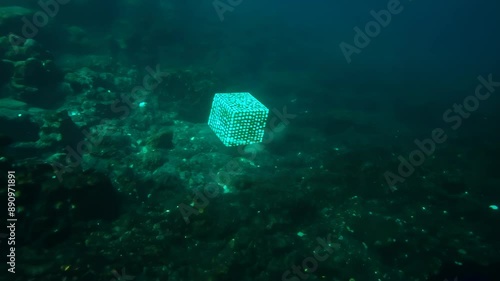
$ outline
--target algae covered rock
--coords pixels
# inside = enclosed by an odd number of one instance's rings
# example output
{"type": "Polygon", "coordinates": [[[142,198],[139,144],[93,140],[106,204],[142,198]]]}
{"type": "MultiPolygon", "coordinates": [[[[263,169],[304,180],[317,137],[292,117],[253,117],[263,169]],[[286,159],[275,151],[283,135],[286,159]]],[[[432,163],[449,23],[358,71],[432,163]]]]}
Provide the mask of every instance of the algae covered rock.
{"type": "Polygon", "coordinates": [[[174,147],[173,142],[173,133],[174,135],[173,129],[169,128],[167,128],[162,130],[156,134],[150,137],[147,142],[149,146],[153,147],[154,148],[171,149],[174,147]]]}

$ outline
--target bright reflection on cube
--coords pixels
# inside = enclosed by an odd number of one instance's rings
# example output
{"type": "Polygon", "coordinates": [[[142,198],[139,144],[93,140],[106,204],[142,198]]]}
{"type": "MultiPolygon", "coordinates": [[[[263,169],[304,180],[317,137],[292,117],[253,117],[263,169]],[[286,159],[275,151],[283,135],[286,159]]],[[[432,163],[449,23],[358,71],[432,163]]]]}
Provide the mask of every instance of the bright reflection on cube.
{"type": "Polygon", "coordinates": [[[264,134],[264,129],[268,115],[269,110],[249,93],[244,92],[242,93],[219,93],[215,94],[213,101],[208,124],[225,146],[236,146],[262,142],[264,134]]]}

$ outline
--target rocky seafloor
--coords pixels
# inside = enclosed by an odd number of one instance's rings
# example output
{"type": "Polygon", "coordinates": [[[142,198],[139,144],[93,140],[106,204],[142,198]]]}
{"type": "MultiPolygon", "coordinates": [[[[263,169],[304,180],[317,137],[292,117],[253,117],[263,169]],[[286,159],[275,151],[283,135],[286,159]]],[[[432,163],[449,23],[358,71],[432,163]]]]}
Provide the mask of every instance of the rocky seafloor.
{"type": "MultiPolygon", "coordinates": [[[[87,31],[85,24],[61,25],[52,22],[36,37],[27,40],[18,31],[21,17],[32,17],[36,10],[12,6],[0,9],[0,171],[16,171],[16,273],[0,280],[44,281],[149,280],[253,280],[318,280],[341,281],[366,280],[442,280],[471,275],[493,278],[495,265],[499,260],[498,213],[483,202],[498,203],[499,173],[491,164],[500,156],[497,138],[476,139],[489,120],[500,120],[495,110],[478,113],[470,121],[470,138],[451,133],[447,142],[406,180],[395,187],[387,185],[384,173],[399,168],[398,154],[406,155],[415,149],[415,117],[410,113],[422,110],[441,110],[441,105],[429,102],[417,105],[399,104],[399,108],[388,111],[374,89],[362,95],[363,105],[353,99],[353,89],[339,90],[336,107],[317,106],[315,98],[296,94],[301,91],[324,91],[319,87],[302,87],[272,71],[254,92],[271,110],[264,143],[234,148],[224,147],[206,124],[213,94],[238,90],[233,80],[205,65],[173,66],[150,62],[149,47],[137,55],[140,62],[119,58],[133,47],[124,37],[109,46],[120,49],[119,55],[99,52],[98,36],[87,31]],[[66,53],[48,44],[61,30],[66,53]],[[274,98],[265,93],[272,91],[288,92],[274,98]]],[[[7,197],[7,189],[0,189],[2,200],[7,197]]],[[[314,77],[306,76],[309,85],[314,85],[314,77]]],[[[0,249],[4,250],[8,242],[1,240],[0,249]]]]}

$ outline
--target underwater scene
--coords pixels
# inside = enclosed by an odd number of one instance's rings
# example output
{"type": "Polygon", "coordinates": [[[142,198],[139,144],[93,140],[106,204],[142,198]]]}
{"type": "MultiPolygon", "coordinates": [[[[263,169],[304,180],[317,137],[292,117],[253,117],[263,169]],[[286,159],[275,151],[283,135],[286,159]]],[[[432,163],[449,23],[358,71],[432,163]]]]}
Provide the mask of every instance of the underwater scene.
{"type": "Polygon", "coordinates": [[[500,7],[499,1],[345,0],[0,0],[0,271],[0,281],[472,281],[500,281],[500,7]]]}

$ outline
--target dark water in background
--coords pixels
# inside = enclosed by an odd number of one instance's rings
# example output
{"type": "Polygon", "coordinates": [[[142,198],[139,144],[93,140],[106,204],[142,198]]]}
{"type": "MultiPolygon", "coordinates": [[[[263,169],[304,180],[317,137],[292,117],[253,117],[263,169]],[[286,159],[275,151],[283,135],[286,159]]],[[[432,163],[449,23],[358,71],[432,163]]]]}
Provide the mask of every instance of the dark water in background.
{"type": "MultiPolygon", "coordinates": [[[[126,280],[122,267],[137,280],[350,280],[499,280],[497,270],[500,257],[499,232],[500,179],[498,171],[500,152],[499,115],[500,47],[500,3],[492,0],[476,1],[372,1],[282,1],[108,0],[70,0],[33,37],[46,52],[31,51],[23,55],[8,53],[9,46],[0,44],[0,99],[1,170],[16,170],[19,194],[16,258],[18,273],[2,280],[126,280]],[[271,121],[284,106],[293,117],[283,130],[270,132],[270,141],[259,147],[224,148],[206,125],[213,93],[249,91],[271,110],[271,121]],[[146,67],[158,66],[172,74],[145,98],[146,108],[132,107],[121,121],[110,105],[143,81],[146,67]],[[342,41],[356,47],[356,26],[362,29],[375,19],[370,11],[387,10],[390,4],[400,9],[370,41],[347,59],[340,46],[342,41]],[[99,120],[105,120],[106,136],[57,181],[52,170],[88,136],[85,132],[99,131],[99,120]],[[230,162],[239,169],[227,172],[228,192],[208,199],[198,194],[228,167],[230,162]],[[467,99],[479,105],[462,116],[453,109],[467,99]],[[43,69],[20,68],[30,57],[44,62],[43,69]],[[443,130],[447,140],[428,146],[436,128],[443,130]],[[414,151],[426,154],[421,164],[408,165],[414,151]],[[482,100],[473,97],[478,84],[489,97],[482,100]],[[221,15],[213,6],[235,4],[221,15]],[[37,96],[26,94],[28,87],[37,87],[37,96]],[[57,64],[53,71],[47,71],[47,60],[57,64]],[[388,172],[401,180],[389,184],[388,172]],[[12,105],[12,100],[26,102],[24,106],[12,105]],[[486,87],[484,79],[495,81],[486,87]],[[11,63],[17,71],[8,72],[11,63]],[[28,110],[38,106],[44,111],[28,110]]],[[[0,21],[1,38],[10,33],[22,36],[22,22],[0,21]]],[[[0,8],[17,5],[40,12],[38,1],[1,1],[0,8]]]]}
{"type": "MultiPolygon", "coordinates": [[[[373,19],[369,11],[385,9],[390,1],[343,1],[317,1],[307,4],[297,1],[277,2],[271,1],[244,1],[233,10],[224,13],[224,21],[221,22],[212,3],[208,1],[199,4],[192,1],[174,3],[176,11],[171,12],[177,21],[167,23],[162,21],[162,11],[157,8],[162,1],[151,0],[143,1],[141,5],[123,6],[119,0],[103,2],[99,1],[86,1],[96,3],[77,14],[70,14],[71,6],[61,12],[61,18],[66,16],[68,22],[84,22],[89,25],[93,23],[104,32],[114,20],[128,19],[132,22],[141,22],[150,29],[174,28],[187,48],[202,44],[223,50],[229,46],[249,48],[242,57],[263,64],[271,53],[280,53],[297,63],[287,62],[301,69],[325,69],[325,72],[334,74],[364,71],[381,73],[399,81],[417,74],[420,78],[438,81],[474,76],[479,72],[492,71],[498,62],[498,40],[495,31],[499,24],[497,3],[493,1],[483,1],[473,4],[468,1],[456,1],[448,3],[430,3],[426,1],[401,1],[402,12],[393,16],[389,23],[361,54],[353,56],[353,64],[347,65],[338,45],[343,41],[352,44],[355,26],[363,27],[373,19]]],[[[162,43],[178,44],[178,42],[167,41],[162,43]]],[[[286,70],[291,65],[282,65],[286,70]]],[[[163,38],[154,38],[160,42],[163,38]]],[[[208,52],[214,49],[204,49],[208,52]]],[[[75,4],[74,9],[80,8],[75,4]]]]}

